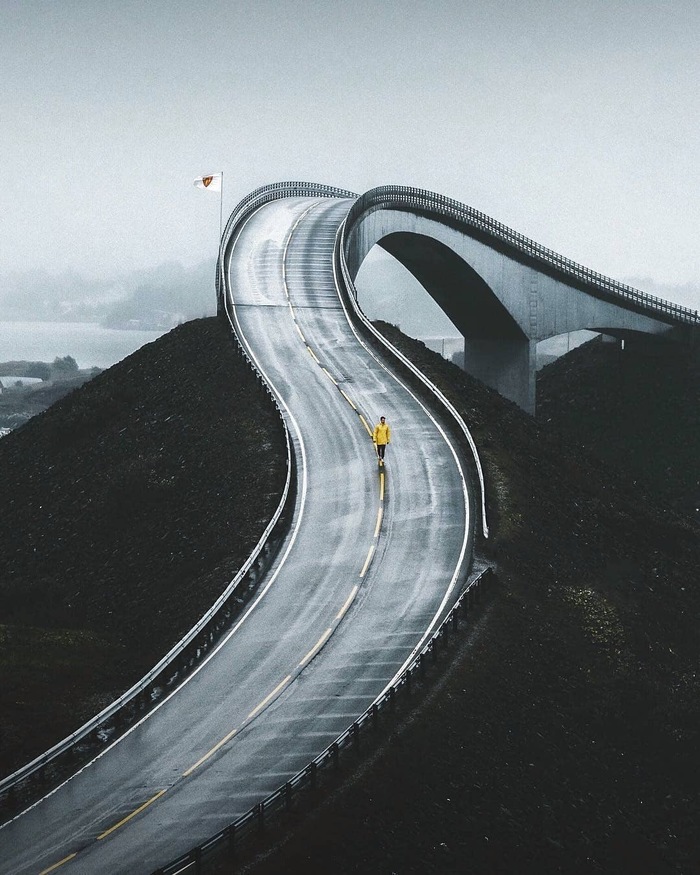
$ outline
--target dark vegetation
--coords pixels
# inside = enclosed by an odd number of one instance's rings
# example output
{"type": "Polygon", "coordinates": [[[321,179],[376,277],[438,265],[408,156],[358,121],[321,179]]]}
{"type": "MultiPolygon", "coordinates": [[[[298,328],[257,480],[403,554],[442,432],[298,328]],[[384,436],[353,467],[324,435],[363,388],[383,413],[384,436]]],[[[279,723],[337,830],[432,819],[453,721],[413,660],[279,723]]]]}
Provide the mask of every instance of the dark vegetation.
{"type": "Polygon", "coordinates": [[[231,338],[223,324],[212,318],[188,323],[125,359],[0,441],[0,775],[8,773],[72,731],[142,676],[193,624],[221,593],[256,543],[278,503],[285,479],[284,440],[279,421],[249,370],[234,353],[231,338]]]}
{"type": "Polygon", "coordinates": [[[383,323],[380,329],[447,393],[471,426],[486,470],[492,536],[481,548],[498,568],[499,582],[472,637],[459,646],[438,690],[429,694],[382,747],[369,768],[300,821],[286,839],[244,869],[257,875],[293,873],[518,873],[700,873],[700,843],[695,825],[700,815],[700,641],[698,634],[700,531],[695,521],[679,513],[698,478],[697,373],[692,357],[671,357],[663,365],[647,351],[629,351],[622,369],[619,349],[594,342],[542,372],[538,389],[544,421],[532,419],[421,345],[383,323]],[[637,443],[634,455],[623,452],[628,437],[637,443]]]}
{"type": "MultiPolygon", "coordinates": [[[[697,371],[692,358],[649,359],[650,353],[591,344],[544,370],[539,381],[540,418],[533,420],[442,358],[383,323],[380,327],[450,396],[470,424],[485,466],[492,536],[480,548],[498,568],[498,582],[471,631],[454,648],[435,689],[421,697],[375,752],[370,765],[310,811],[280,843],[246,867],[257,875],[280,873],[690,873],[700,871],[700,853],[696,825],[700,816],[700,639],[698,635],[700,530],[692,515],[698,480],[697,371]]],[[[282,437],[273,415],[259,401],[222,325],[213,319],[189,323],[127,359],[0,442],[0,481],[12,485],[0,495],[0,585],[3,772],[56,739],[123,688],[175,641],[221,590],[258,536],[281,488],[282,437]],[[267,440],[266,461],[277,460],[271,470],[253,457],[267,440]]]]}

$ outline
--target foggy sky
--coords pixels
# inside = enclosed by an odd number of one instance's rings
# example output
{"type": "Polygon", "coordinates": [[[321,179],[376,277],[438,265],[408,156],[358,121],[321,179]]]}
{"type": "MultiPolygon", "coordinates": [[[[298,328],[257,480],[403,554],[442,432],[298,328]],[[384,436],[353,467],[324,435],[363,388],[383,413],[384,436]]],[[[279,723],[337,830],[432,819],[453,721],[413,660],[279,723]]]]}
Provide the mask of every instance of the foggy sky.
{"type": "Polygon", "coordinates": [[[421,186],[463,201],[568,257],[620,280],[683,286],[676,300],[700,307],[700,175],[700,58],[700,5],[694,0],[370,0],[225,0],[135,0],[0,0],[0,153],[5,171],[0,194],[0,273],[38,268],[57,273],[71,269],[96,279],[173,260],[192,265],[214,254],[219,228],[219,196],[193,188],[194,176],[224,170],[224,214],[257,185],[293,179],[322,182],[358,191],[386,183],[421,186]]]}

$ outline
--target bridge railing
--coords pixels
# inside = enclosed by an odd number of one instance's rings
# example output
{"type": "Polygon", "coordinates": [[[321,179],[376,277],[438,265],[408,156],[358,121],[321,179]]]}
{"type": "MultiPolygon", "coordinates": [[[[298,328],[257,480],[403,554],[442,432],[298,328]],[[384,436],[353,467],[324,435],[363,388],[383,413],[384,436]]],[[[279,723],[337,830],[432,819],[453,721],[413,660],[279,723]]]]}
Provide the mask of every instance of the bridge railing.
{"type": "Polygon", "coordinates": [[[273,183],[257,188],[242,199],[234,208],[227,221],[222,234],[216,268],[216,290],[220,314],[223,307],[224,284],[223,269],[225,255],[234,235],[241,227],[243,222],[258,208],[271,201],[291,197],[336,197],[357,199],[357,194],[350,191],[322,184],[299,181],[273,183]]]}
{"type": "Polygon", "coordinates": [[[349,229],[364,214],[376,209],[404,209],[448,219],[479,232],[527,257],[555,269],[558,273],[584,284],[592,290],[606,295],[620,298],[637,307],[655,315],[669,317],[676,322],[693,325],[700,325],[698,311],[651,295],[592,270],[544,246],[477,210],[445,196],[421,189],[401,186],[381,186],[364,193],[355,202],[349,212],[347,222],[349,229]]]}
{"type": "Polygon", "coordinates": [[[263,830],[268,818],[291,808],[294,798],[302,791],[315,790],[324,772],[338,768],[342,759],[348,754],[358,750],[366,733],[376,728],[383,713],[395,707],[399,696],[410,694],[416,680],[423,677],[429,664],[437,659],[440,651],[446,647],[461,621],[480,600],[482,588],[495,578],[493,569],[489,567],[479,573],[465,588],[438,628],[409,664],[387,689],[320,754],[286,782],[230,824],[200,844],[156,871],[152,875],[177,875],[203,872],[207,858],[215,856],[227,849],[231,852],[244,840],[263,830]]]}
{"type": "Polygon", "coordinates": [[[439,388],[435,385],[405,356],[379,332],[365,315],[359,306],[357,292],[347,264],[348,230],[352,227],[354,204],[340,228],[335,248],[335,261],[336,279],[346,294],[357,320],[363,325],[365,330],[394,355],[414,377],[418,381],[428,390],[449,413],[467,442],[472,458],[474,470],[479,486],[481,524],[484,537],[488,537],[489,532],[487,519],[485,483],[482,464],[475,442],[469,428],[459,412],[439,388]]]}
{"type": "MultiPolygon", "coordinates": [[[[29,787],[24,796],[31,798],[60,779],[63,760],[75,761],[74,753],[77,748],[93,750],[103,747],[117,737],[161,699],[165,693],[177,686],[188,672],[207,654],[222,632],[237,614],[256,585],[262,569],[269,559],[273,545],[280,537],[280,525],[293,491],[294,468],[291,444],[282,409],[235,333],[236,348],[257,376],[258,381],[275,406],[284,426],[286,446],[286,479],[280,503],[256,546],[231,582],[213,605],[173,648],[144,676],[112,703],[64,739],[16,771],[0,780],[0,806],[13,808],[10,796],[18,796],[21,787],[29,787]]],[[[245,218],[265,202],[285,197],[304,196],[357,197],[354,193],[319,184],[300,182],[285,182],[265,186],[253,191],[238,204],[229,218],[222,238],[220,253],[225,251],[227,243],[245,218]]],[[[216,283],[218,292],[222,287],[221,257],[217,263],[216,283]]]]}

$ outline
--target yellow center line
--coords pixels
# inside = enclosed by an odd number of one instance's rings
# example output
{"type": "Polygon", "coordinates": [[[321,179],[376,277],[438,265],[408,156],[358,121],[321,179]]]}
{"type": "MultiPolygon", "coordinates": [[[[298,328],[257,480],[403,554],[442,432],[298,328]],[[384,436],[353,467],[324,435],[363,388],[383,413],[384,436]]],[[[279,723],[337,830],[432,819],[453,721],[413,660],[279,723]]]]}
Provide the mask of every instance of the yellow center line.
{"type": "Polygon", "coordinates": [[[183,773],[183,777],[187,777],[233,737],[236,733],[238,729],[233,729],[194,764],[183,773]]]}
{"type": "Polygon", "coordinates": [[[321,648],[325,643],[332,633],[332,628],[329,627],[323,634],[319,640],[300,662],[298,667],[303,667],[321,648]]]}
{"type": "Polygon", "coordinates": [[[344,390],[340,389],[340,391],[343,396],[350,405],[351,406],[353,410],[358,410],[353,402],[345,392],[344,390]]]}
{"type": "Polygon", "coordinates": [[[384,476],[385,478],[384,472],[380,472],[380,501],[383,502],[384,498],[384,476]]]}
{"type": "Polygon", "coordinates": [[[371,544],[365,563],[360,573],[360,577],[364,577],[371,561],[371,559],[375,550],[375,544],[371,544]]]}
{"type": "Polygon", "coordinates": [[[316,363],[320,365],[320,361],[319,360],[314,352],[308,344],[307,343],[307,348],[312,357],[316,363]]]}
{"type": "Polygon", "coordinates": [[[40,872],[39,875],[47,875],[66,863],[73,859],[78,853],[72,853],[56,863],[40,872]]]}
{"type": "Polygon", "coordinates": [[[152,797],[130,814],[97,837],[98,840],[102,840],[116,830],[125,824],[162,796],[167,791],[164,789],[159,791],[152,797]]]}
{"type": "Polygon", "coordinates": [[[377,522],[374,535],[375,539],[378,538],[380,530],[383,513],[383,509],[381,505],[378,511],[377,522]]]}
{"type": "Polygon", "coordinates": [[[359,414],[359,417],[367,432],[371,438],[373,434],[371,429],[366,420],[362,414],[359,414]]]}
{"type": "Polygon", "coordinates": [[[340,620],[344,615],[348,609],[358,590],[360,586],[355,585],[350,595],[335,618],[336,620],[340,620]]]}
{"type": "Polygon", "coordinates": [[[327,369],[327,368],[323,367],[322,369],[333,383],[337,386],[337,382],[327,369]]]}
{"type": "Polygon", "coordinates": [[[247,717],[246,720],[250,719],[265,707],[265,706],[282,688],[288,684],[291,679],[291,675],[288,675],[266,698],[253,709],[247,717]]]}

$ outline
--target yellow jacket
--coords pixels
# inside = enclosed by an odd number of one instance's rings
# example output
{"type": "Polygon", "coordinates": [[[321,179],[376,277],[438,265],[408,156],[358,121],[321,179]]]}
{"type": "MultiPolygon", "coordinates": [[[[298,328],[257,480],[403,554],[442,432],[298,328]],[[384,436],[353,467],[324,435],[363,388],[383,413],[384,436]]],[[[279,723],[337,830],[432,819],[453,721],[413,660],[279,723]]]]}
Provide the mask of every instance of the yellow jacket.
{"type": "Polygon", "coordinates": [[[383,444],[388,444],[390,441],[391,430],[387,422],[383,424],[379,423],[374,427],[373,438],[374,443],[382,445],[383,444]]]}

